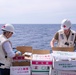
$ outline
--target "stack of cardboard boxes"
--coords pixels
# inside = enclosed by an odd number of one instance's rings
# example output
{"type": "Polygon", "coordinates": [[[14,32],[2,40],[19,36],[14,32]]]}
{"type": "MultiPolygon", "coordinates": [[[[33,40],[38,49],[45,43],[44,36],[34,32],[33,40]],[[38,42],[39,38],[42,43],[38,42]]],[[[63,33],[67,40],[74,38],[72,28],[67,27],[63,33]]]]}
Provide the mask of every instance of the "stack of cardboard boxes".
{"type": "MultiPolygon", "coordinates": [[[[19,56],[13,58],[12,62],[12,66],[10,68],[10,75],[31,75],[31,64],[30,66],[31,62],[31,56],[27,55],[24,55],[25,52],[33,53],[32,52],[32,47],[28,46],[20,46],[16,48],[18,49],[17,50],[21,51],[23,55],[19,56]]],[[[26,54],[27,54],[28,53],[26,53],[26,54]]]]}
{"type": "Polygon", "coordinates": [[[31,65],[32,71],[32,75],[49,75],[49,70],[51,66],[52,68],[52,57],[49,50],[35,50],[34,48],[33,52],[31,65]]]}
{"type": "Polygon", "coordinates": [[[22,55],[20,56],[14,57],[12,62],[12,66],[10,68],[10,75],[76,75],[76,52],[73,52],[73,48],[57,48],[59,47],[51,49],[53,50],[53,53],[50,53],[50,50],[42,50],[32,49],[32,47],[28,46],[20,46],[16,48],[18,49],[16,50],[18,50],[22,52],[22,55]]]}
{"type": "Polygon", "coordinates": [[[52,68],[52,57],[50,53],[50,50],[40,50],[32,49],[32,47],[28,46],[30,47],[26,46],[19,46],[18,48],[17,46],[17,50],[21,51],[22,53],[22,55],[20,56],[14,57],[12,62],[12,66],[10,68],[10,75],[49,75],[49,70],[51,66],[52,68]]]}
{"type": "Polygon", "coordinates": [[[76,75],[76,52],[72,52],[73,51],[73,48],[69,48],[68,50],[66,47],[65,50],[63,48],[58,49],[58,50],[57,49],[54,49],[58,51],[53,51],[52,56],[54,57],[54,60],[53,60],[53,68],[50,68],[50,72],[49,75],[76,75]],[[59,50],[60,50],[60,51],[59,50]]]}

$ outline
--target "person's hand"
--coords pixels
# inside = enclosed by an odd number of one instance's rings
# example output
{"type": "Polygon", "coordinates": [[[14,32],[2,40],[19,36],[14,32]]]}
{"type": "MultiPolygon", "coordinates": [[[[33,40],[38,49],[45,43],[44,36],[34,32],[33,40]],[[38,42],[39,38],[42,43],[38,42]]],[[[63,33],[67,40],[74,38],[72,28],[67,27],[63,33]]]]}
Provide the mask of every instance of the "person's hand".
{"type": "Polygon", "coordinates": [[[17,51],[16,54],[16,56],[20,56],[22,53],[19,51],[17,51]]]}

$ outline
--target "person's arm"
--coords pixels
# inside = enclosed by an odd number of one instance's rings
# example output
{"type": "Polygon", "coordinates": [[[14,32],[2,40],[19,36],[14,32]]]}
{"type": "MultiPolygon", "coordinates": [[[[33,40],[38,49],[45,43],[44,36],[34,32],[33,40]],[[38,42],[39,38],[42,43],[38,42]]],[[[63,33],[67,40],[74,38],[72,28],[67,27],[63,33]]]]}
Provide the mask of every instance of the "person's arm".
{"type": "Polygon", "coordinates": [[[75,36],[74,45],[75,43],[74,47],[74,51],[76,51],[76,34],[75,32],[75,36]]]}
{"type": "Polygon", "coordinates": [[[58,40],[58,31],[54,36],[50,43],[50,46],[53,47],[54,47],[54,43],[58,40]]]}
{"type": "Polygon", "coordinates": [[[50,46],[53,47],[54,47],[54,42],[55,44],[56,40],[57,39],[53,38],[50,43],[50,46]]]}
{"type": "Polygon", "coordinates": [[[19,53],[14,53],[14,51],[12,49],[11,45],[8,41],[3,44],[3,48],[7,54],[7,56],[12,58],[13,57],[17,56],[18,54],[19,53]]]}

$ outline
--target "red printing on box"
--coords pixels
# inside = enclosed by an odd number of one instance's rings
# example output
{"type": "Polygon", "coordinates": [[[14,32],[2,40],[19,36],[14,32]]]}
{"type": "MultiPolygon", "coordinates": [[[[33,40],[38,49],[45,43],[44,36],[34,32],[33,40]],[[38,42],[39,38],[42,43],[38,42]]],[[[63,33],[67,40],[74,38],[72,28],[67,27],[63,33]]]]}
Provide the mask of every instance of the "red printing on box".
{"type": "Polygon", "coordinates": [[[52,65],[52,61],[32,61],[32,65],[52,65]]]}
{"type": "Polygon", "coordinates": [[[14,57],[13,60],[24,60],[24,56],[16,56],[18,57],[14,57]]]}

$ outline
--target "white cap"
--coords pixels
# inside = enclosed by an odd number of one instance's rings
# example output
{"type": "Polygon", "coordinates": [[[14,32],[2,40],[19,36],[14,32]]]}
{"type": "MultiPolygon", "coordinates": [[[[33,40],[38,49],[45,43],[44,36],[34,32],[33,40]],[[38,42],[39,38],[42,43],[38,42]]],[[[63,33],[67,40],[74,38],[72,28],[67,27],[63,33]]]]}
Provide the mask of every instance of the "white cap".
{"type": "Polygon", "coordinates": [[[66,19],[64,19],[61,23],[61,29],[65,30],[71,28],[71,24],[70,20],[66,19]]]}
{"type": "Polygon", "coordinates": [[[5,31],[13,32],[14,34],[14,26],[11,24],[6,24],[1,28],[4,32],[5,31]]]}

